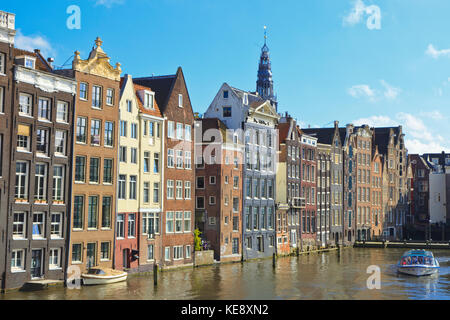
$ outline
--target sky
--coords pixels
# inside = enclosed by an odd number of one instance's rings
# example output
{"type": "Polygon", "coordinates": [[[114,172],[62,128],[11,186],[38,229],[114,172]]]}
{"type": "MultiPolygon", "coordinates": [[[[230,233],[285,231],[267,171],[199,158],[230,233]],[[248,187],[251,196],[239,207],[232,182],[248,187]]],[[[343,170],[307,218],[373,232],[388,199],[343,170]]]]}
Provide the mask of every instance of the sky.
{"type": "Polygon", "coordinates": [[[55,58],[55,66],[70,66],[74,51],[79,50],[83,59],[87,57],[98,35],[103,41],[103,49],[111,58],[111,63],[121,62],[124,74],[130,74],[135,77],[174,74],[179,66],[183,68],[194,111],[201,113],[206,111],[223,82],[243,90],[255,91],[259,56],[264,40],[264,25],[267,29],[275,90],[278,96],[280,113],[288,112],[304,127],[330,127],[336,119],[342,125],[403,126],[408,153],[450,152],[450,37],[448,37],[450,4],[449,0],[243,0],[81,0],[34,1],[16,0],[2,3],[0,10],[16,13],[16,46],[25,49],[39,48],[44,54],[55,58]],[[74,15],[73,6],[78,6],[80,15],[74,15]]]}

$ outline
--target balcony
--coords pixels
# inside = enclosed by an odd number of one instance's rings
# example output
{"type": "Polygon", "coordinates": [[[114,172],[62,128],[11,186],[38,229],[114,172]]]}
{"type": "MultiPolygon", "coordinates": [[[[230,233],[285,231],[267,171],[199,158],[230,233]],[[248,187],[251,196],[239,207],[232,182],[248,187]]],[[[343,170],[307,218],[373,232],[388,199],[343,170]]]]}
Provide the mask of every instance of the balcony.
{"type": "Polygon", "coordinates": [[[294,197],[293,199],[292,197],[291,203],[290,203],[293,208],[297,208],[302,209],[306,208],[306,200],[307,199],[303,198],[294,197]]]}
{"type": "Polygon", "coordinates": [[[15,29],[15,14],[8,13],[3,11],[0,11],[0,27],[13,30],[15,29]]]}

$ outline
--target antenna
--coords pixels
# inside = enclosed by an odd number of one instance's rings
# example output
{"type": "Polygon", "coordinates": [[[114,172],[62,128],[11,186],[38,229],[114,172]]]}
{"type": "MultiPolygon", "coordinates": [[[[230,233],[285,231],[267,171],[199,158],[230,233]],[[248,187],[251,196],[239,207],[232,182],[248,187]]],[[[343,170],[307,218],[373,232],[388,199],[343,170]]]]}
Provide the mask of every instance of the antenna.
{"type": "Polygon", "coordinates": [[[67,64],[68,66],[68,61],[72,59],[74,56],[73,54],[72,56],[71,56],[66,60],[62,66],[55,67],[55,69],[63,69],[67,64]]]}

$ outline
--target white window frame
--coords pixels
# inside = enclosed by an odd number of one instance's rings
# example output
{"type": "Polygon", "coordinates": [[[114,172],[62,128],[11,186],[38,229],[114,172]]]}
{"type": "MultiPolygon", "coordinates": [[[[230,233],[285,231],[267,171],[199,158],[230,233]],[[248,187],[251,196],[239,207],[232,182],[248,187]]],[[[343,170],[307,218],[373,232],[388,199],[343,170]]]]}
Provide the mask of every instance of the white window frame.
{"type": "Polygon", "coordinates": [[[67,131],[63,130],[55,130],[55,154],[58,155],[62,156],[66,156],[67,136],[67,131]],[[58,147],[59,149],[60,147],[57,142],[61,142],[62,140],[62,152],[58,151],[58,147]],[[59,135],[62,134],[62,137],[57,135],[59,135]]]}
{"type": "MultiPolygon", "coordinates": [[[[25,180],[23,186],[21,184],[18,186],[16,184],[16,189],[17,187],[24,187],[24,194],[18,194],[20,195],[15,194],[16,199],[28,200],[29,188],[29,163],[26,161],[17,161],[16,164],[16,178],[18,174],[17,171],[17,165],[18,163],[22,163],[25,164],[25,169],[26,169],[24,173],[19,173],[19,176],[24,177],[25,177],[25,180]]],[[[23,179],[19,179],[20,182],[23,179]]]]}
{"type": "Polygon", "coordinates": [[[20,93],[19,96],[19,115],[31,116],[32,114],[33,100],[32,95],[24,93],[20,93]],[[27,99],[27,104],[23,104],[22,102],[22,98],[27,99]],[[23,112],[24,107],[25,108],[27,108],[28,112],[23,112]]]}
{"type": "Polygon", "coordinates": [[[45,214],[42,212],[35,212],[33,213],[32,232],[32,238],[33,240],[38,239],[40,240],[45,239],[45,231],[46,233],[45,227],[46,223],[45,218],[45,214]],[[35,227],[38,227],[41,226],[41,229],[39,234],[36,234],[34,233],[35,227]],[[39,215],[42,219],[42,221],[35,222],[35,217],[38,217],[39,215]]]}
{"type": "Polygon", "coordinates": [[[65,166],[63,165],[55,165],[53,168],[55,174],[55,169],[57,168],[61,168],[61,176],[57,176],[53,173],[53,201],[59,201],[64,202],[64,191],[65,183],[64,185],[65,175],[64,177],[65,171],[65,166]],[[55,182],[61,181],[60,182],[60,188],[61,189],[57,188],[58,183],[55,182]]]}
{"type": "Polygon", "coordinates": [[[178,107],[183,108],[183,96],[184,95],[180,94],[178,96],[178,107]]]}
{"type": "Polygon", "coordinates": [[[173,249],[173,260],[175,261],[179,260],[183,260],[184,259],[183,252],[183,246],[174,246],[173,249]]]}
{"type": "Polygon", "coordinates": [[[183,124],[177,122],[176,125],[176,139],[179,140],[183,140],[184,138],[184,133],[183,124]]]}
{"type": "Polygon", "coordinates": [[[107,88],[106,101],[106,105],[110,106],[114,106],[114,100],[115,90],[112,88],[107,88]],[[109,103],[108,101],[110,98],[111,102],[109,103]]]}
{"type": "Polygon", "coordinates": [[[172,121],[168,121],[168,128],[167,132],[168,138],[173,139],[175,138],[175,123],[172,121]]]}
{"type": "Polygon", "coordinates": [[[176,183],[176,200],[183,200],[183,181],[179,180],[177,180],[176,183]]]}
{"type": "Polygon", "coordinates": [[[49,250],[49,270],[57,270],[61,269],[61,249],[57,249],[53,248],[49,250]],[[51,263],[53,262],[55,257],[55,252],[56,254],[56,263],[51,263]]]}
{"type": "Polygon", "coordinates": [[[11,257],[11,271],[12,273],[19,272],[24,272],[25,252],[25,250],[23,249],[20,249],[16,250],[12,250],[11,257]],[[20,253],[20,264],[17,264],[18,259],[17,256],[18,253],[20,253]]]}
{"type": "Polygon", "coordinates": [[[63,218],[63,214],[60,212],[52,212],[51,215],[51,226],[50,231],[51,239],[62,239],[63,218]],[[53,221],[53,217],[59,216],[59,221],[55,222],[53,221]],[[59,230],[57,233],[56,233],[52,230],[55,228],[59,230]]]}
{"type": "Polygon", "coordinates": [[[167,199],[174,199],[175,195],[175,189],[174,180],[167,180],[167,199]]]}
{"type": "Polygon", "coordinates": [[[69,104],[66,102],[57,100],[57,104],[56,121],[62,123],[68,123],[68,114],[69,104]],[[61,116],[62,114],[62,118],[61,116]]]}
{"type": "Polygon", "coordinates": [[[14,240],[21,239],[19,240],[26,239],[27,227],[26,229],[27,223],[27,216],[25,212],[14,212],[13,217],[13,238],[14,240]],[[22,214],[23,218],[23,221],[17,222],[16,221],[16,214],[19,218],[22,214]],[[18,233],[15,231],[21,224],[22,226],[22,232],[20,233],[18,233]]]}
{"type": "Polygon", "coordinates": [[[191,200],[192,192],[191,185],[191,181],[185,181],[184,186],[184,196],[185,200],[191,200]]]}

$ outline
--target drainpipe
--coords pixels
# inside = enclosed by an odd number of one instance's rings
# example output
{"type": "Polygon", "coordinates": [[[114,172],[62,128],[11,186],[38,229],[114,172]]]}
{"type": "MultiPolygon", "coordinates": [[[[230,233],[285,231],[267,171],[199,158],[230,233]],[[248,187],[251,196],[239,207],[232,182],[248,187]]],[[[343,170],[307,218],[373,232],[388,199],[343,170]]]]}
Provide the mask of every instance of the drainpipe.
{"type": "MultiPolygon", "coordinates": [[[[163,120],[161,126],[161,154],[161,161],[160,166],[161,178],[160,185],[161,195],[160,202],[161,206],[160,227],[160,233],[161,237],[160,242],[161,251],[160,270],[165,260],[163,242],[163,226],[162,221],[163,223],[164,207],[164,196],[165,196],[164,192],[165,188],[164,184],[165,162],[165,143],[166,139],[165,132],[165,123],[168,118],[163,116],[163,120]]],[[[195,190],[195,186],[191,185],[191,199],[194,194],[193,190],[195,190]]],[[[155,264],[157,263],[155,259],[155,264]]]]}
{"type": "Polygon", "coordinates": [[[118,130],[116,130],[117,151],[116,158],[116,173],[117,173],[114,181],[116,185],[115,196],[115,202],[114,223],[112,223],[113,237],[113,243],[112,264],[112,268],[115,269],[116,244],[116,225],[118,210],[118,190],[119,186],[117,182],[119,174],[120,163],[119,159],[120,149],[120,121],[121,117],[120,102],[120,98],[119,100],[119,104],[118,109],[119,115],[118,130]]]}

